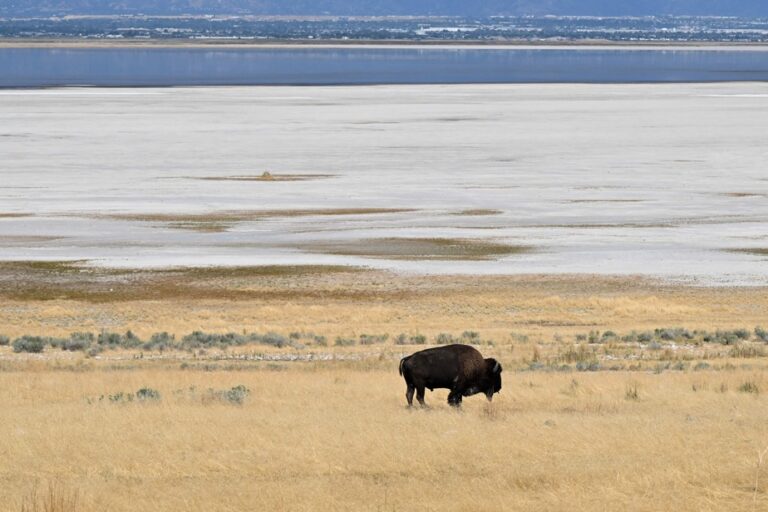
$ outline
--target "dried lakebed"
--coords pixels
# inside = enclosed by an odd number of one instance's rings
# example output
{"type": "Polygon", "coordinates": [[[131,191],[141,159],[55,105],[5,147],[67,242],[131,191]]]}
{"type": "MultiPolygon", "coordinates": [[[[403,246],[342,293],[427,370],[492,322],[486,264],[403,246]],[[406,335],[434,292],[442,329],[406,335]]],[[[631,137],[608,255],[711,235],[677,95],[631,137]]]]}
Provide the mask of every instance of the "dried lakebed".
{"type": "Polygon", "coordinates": [[[765,83],[723,83],[719,84],[531,85],[414,85],[362,87],[263,87],[9,90],[0,92],[0,205],[0,261],[76,260],[107,268],[151,268],[173,266],[339,265],[431,274],[611,274],[656,276],[674,282],[713,285],[768,285],[767,259],[768,183],[764,172],[765,150],[764,108],[768,87],[765,83]]]}

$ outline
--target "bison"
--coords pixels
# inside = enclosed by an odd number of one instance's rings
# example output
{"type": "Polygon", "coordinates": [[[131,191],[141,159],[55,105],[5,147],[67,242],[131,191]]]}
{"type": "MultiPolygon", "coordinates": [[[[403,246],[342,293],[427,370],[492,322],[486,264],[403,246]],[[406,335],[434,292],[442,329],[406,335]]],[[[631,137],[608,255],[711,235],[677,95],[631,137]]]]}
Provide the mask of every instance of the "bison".
{"type": "Polygon", "coordinates": [[[400,360],[399,372],[404,378],[407,385],[406,399],[412,407],[414,390],[420,406],[425,406],[424,398],[425,388],[432,390],[439,388],[449,389],[448,403],[452,406],[459,407],[464,396],[470,396],[480,392],[484,393],[490,402],[494,394],[501,390],[501,376],[502,368],[499,362],[492,358],[484,359],[478,350],[470,346],[457,344],[419,351],[400,360]]]}

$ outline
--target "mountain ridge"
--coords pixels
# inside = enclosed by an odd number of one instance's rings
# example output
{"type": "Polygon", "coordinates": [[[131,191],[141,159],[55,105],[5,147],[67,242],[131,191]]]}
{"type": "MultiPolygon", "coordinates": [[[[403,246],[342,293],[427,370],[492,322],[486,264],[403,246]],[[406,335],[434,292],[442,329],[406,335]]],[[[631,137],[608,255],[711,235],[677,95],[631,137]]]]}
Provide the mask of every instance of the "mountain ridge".
{"type": "Polygon", "coordinates": [[[502,15],[519,16],[526,15],[631,16],[676,15],[762,17],[768,16],[768,2],[757,0],[644,0],[629,2],[619,2],[608,0],[384,0],[200,0],[7,0],[0,4],[0,17],[79,15],[115,15],[136,14],[159,15],[208,14],[253,15],[307,15],[372,16],[398,15],[429,16],[485,16],[502,15]]]}

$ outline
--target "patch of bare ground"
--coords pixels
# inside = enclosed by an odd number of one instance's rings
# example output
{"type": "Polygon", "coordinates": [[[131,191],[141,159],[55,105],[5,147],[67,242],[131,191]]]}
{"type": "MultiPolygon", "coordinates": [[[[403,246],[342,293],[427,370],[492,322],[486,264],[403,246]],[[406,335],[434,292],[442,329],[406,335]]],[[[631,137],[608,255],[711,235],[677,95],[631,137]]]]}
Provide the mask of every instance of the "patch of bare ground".
{"type": "Polygon", "coordinates": [[[275,218],[305,217],[318,216],[347,216],[388,214],[412,212],[417,210],[408,208],[331,208],[327,209],[297,209],[275,210],[248,210],[226,211],[198,214],[167,214],[163,213],[147,214],[119,214],[93,215],[89,216],[94,218],[127,221],[161,223],[165,227],[203,232],[223,232],[240,222],[251,222],[275,218]]]}
{"type": "Polygon", "coordinates": [[[19,218],[30,217],[34,215],[30,213],[4,213],[0,212],[0,219],[9,218],[19,218]]]}
{"type": "Polygon", "coordinates": [[[533,250],[530,246],[511,245],[484,240],[451,238],[375,238],[350,241],[326,242],[309,243],[299,246],[300,249],[327,254],[376,258],[408,260],[488,260],[510,255],[527,253],[533,250]]]}

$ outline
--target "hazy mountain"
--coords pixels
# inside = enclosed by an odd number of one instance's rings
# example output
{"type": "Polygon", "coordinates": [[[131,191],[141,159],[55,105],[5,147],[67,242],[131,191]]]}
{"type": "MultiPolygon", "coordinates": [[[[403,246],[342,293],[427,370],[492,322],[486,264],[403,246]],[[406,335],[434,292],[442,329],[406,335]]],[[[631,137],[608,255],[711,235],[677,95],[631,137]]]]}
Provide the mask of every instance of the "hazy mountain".
{"type": "Polygon", "coordinates": [[[768,1],[763,0],[391,0],[0,0],[0,17],[76,14],[152,14],[157,15],[180,14],[235,14],[380,15],[447,15],[470,16],[507,15],[584,15],[607,16],[658,15],[707,15],[757,17],[768,16],[768,1]]]}

